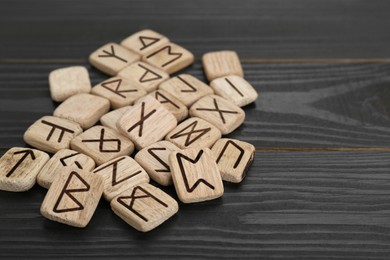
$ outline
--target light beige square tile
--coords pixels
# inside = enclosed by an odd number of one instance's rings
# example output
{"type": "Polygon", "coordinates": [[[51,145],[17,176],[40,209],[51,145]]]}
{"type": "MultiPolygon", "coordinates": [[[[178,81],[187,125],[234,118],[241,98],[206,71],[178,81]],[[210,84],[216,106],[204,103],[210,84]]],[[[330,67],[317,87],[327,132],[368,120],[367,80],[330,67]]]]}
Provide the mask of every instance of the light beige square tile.
{"type": "Polygon", "coordinates": [[[132,106],[127,106],[117,109],[113,110],[104,115],[100,118],[100,122],[102,125],[118,131],[119,132],[118,128],[117,127],[117,123],[119,120],[132,106]]]}
{"type": "Polygon", "coordinates": [[[89,93],[91,90],[91,84],[88,71],[85,67],[81,66],[74,66],[70,67],[62,68],[52,71],[49,75],[49,83],[51,96],[54,101],[61,102],[73,95],[81,93],[89,93]]]}
{"type": "Polygon", "coordinates": [[[169,78],[169,74],[164,71],[149,64],[144,62],[140,62],[136,62],[126,67],[118,73],[118,77],[119,76],[133,80],[140,84],[147,92],[155,91],[161,83],[169,78]]]}
{"type": "Polygon", "coordinates": [[[140,31],[133,34],[128,37],[121,42],[121,45],[143,56],[144,56],[158,49],[169,42],[168,38],[152,30],[147,29],[140,31]]]}
{"type": "Polygon", "coordinates": [[[176,44],[172,43],[168,43],[151,53],[143,57],[142,59],[147,62],[154,66],[162,69],[170,74],[174,73],[190,65],[194,62],[194,55],[190,52],[182,47],[176,44]]]}
{"type": "Polygon", "coordinates": [[[136,61],[140,60],[140,55],[134,52],[127,49],[122,46],[115,43],[109,43],[94,51],[89,57],[89,62],[95,67],[101,71],[109,75],[114,76],[122,69],[136,61]]]}
{"type": "Polygon", "coordinates": [[[224,194],[224,189],[220,173],[217,165],[210,149],[206,148],[200,149],[195,148],[191,149],[187,149],[179,152],[172,152],[169,157],[169,159],[174,185],[179,198],[184,203],[191,203],[205,201],[215,199],[220,197],[224,194]]]}
{"type": "Polygon", "coordinates": [[[103,193],[106,200],[110,201],[121,193],[127,190],[136,185],[143,183],[148,183],[150,179],[146,172],[135,160],[128,156],[121,156],[123,157],[116,158],[96,168],[93,172],[99,175],[103,178],[104,182],[104,191],[103,193]]]}
{"type": "Polygon", "coordinates": [[[244,122],[245,116],[245,112],[239,107],[227,100],[215,95],[211,95],[202,98],[192,105],[189,111],[192,117],[198,117],[203,119],[207,121],[217,127],[224,135],[230,133],[236,129],[244,122]]]}
{"type": "Polygon", "coordinates": [[[71,149],[87,155],[94,159],[95,162],[98,166],[120,156],[126,155],[130,155],[134,150],[134,146],[132,142],[120,134],[116,131],[107,127],[101,126],[96,126],[87,130],[83,133],[75,138],[71,142],[71,149]]]}
{"type": "Polygon", "coordinates": [[[50,116],[44,116],[35,122],[28,128],[24,134],[23,138],[26,143],[41,150],[48,152],[53,153],[57,152],[59,150],[69,148],[71,140],[76,136],[82,133],[82,128],[78,123],[74,122],[61,118],[50,116]]]}
{"type": "Polygon", "coordinates": [[[121,117],[117,126],[121,133],[129,138],[135,143],[137,149],[141,149],[163,139],[166,134],[174,128],[176,127],[177,123],[176,119],[161,103],[151,96],[145,96],[137,101],[131,109],[121,117]]]}
{"type": "Polygon", "coordinates": [[[136,186],[121,194],[111,201],[111,207],[114,212],[118,216],[131,226],[139,231],[144,232],[150,231],[160,225],[178,212],[178,203],[170,196],[159,189],[149,184],[145,183],[136,186]]]}
{"type": "Polygon", "coordinates": [[[54,180],[47,193],[41,206],[40,212],[45,217],[51,220],[76,227],[85,227],[89,222],[97,207],[103,191],[103,181],[100,176],[87,171],[79,170],[69,167],[65,167],[54,180]]]}
{"type": "Polygon", "coordinates": [[[168,111],[169,111],[174,115],[178,122],[182,121],[188,117],[188,108],[177,98],[165,91],[160,89],[153,92],[148,95],[155,97],[168,111]]]}
{"type": "Polygon", "coordinates": [[[115,109],[131,105],[138,99],[143,96],[147,94],[147,93],[140,84],[133,80],[128,79],[121,77],[113,77],[104,81],[93,87],[92,94],[94,94],[108,99],[111,104],[111,108],[115,109]]]}
{"type": "Polygon", "coordinates": [[[41,169],[49,159],[49,155],[41,151],[33,149],[15,147],[8,150],[0,159],[0,190],[15,192],[19,192],[26,191],[30,189],[35,185],[36,181],[36,177],[41,169]]]}
{"type": "Polygon", "coordinates": [[[168,141],[160,141],[142,149],[136,154],[135,159],[147,172],[152,179],[161,185],[167,186],[172,184],[172,180],[170,168],[169,164],[168,159],[169,154],[174,151],[180,151],[180,148],[173,144],[168,141]]]}
{"type": "Polygon", "coordinates": [[[54,116],[67,119],[75,122],[81,125],[82,128],[85,129],[89,128],[96,124],[99,120],[101,116],[108,112],[110,108],[110,103],[108,99],[101,97],[89,94],[78,94],[71,97],[62,103],[56,108],[54,112],[54,116]]]}
{"type": "Polygon", "coordinates": [[[228,139],[224,138],[217,141],[212,148],[213,153],[217,163],[223,180],[230,182],[237,183],[241,182],[244,178],[252,163],[254,158],[255,148],[252,144],[245,142],[233,139],[228,139]]]}
{"type": "Polygon", "coordinates": [[[236,75],[244,78],[244,73],[242,68],[241,63],[237,54],[235,51],[230,51],[224,50],[226,51],[221,51],[211,52],[204,54],[202,58],[202,62],[207,79],[211,81],[217,78],[226,76],[231,75],[236,75]]]}
{"type": "Polygon", "coordinates": [[[202,148],[211,147],[217,140],[221,138],[221,133],[219,129],[214,126],[203,119],[194,117],[187,119],[178,125],[177,127],[167,134],[165,139],[171,142],[177,146],[182,149],[195,148],[202,148]]]}
{"type": "Polygon", "coordinates": [[[215,79],[214,79],[210,84],[216,94],[230,101],[236,105],[242,107],[249,104],[253,102],[257,99],[258,95],[256,91],[246,80],[238,76],[233,75],[215,79]]]}
{"type": "Polygon", "coordinates": [[[68,149],[62,149],[57,152],[43,167],[40,171],[37,177],[37,181],[39,185],[43,187],[48,189],[52,183],[55,177],[66,167],[71,167],[77,170],[81,170],[90,171],[95,168],[95,163],[93,159],[88,156],[72,150],[68,149]]]}
{"type": "Polygon", "coordinates": [[[213,94],[214,93],[213,89],[206,84],[194,77],[188,74],[182,74],[170,79],[162,83],[158,89],[163,90],[169,93],[178,99],[187,106],[191,106],[195,102],[204,96],[213,94]]]}

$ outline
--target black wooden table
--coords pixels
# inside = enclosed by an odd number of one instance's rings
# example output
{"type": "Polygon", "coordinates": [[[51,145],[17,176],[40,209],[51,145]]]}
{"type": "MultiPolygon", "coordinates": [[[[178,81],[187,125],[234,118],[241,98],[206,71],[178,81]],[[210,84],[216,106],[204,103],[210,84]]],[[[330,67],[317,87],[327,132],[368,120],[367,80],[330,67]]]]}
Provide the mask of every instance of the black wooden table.
{"type": "MultiPolygon", "coordinates": [[[[193,52],[197,59],[194,65],[184,71],[204,79],[200,59],[204,52],[223,49],[235,49],[241,57],[247,78],[258,90],[260,97],[255,103],[245,108],[247,115],[244,125],[229,136],[253,143],[257,148],[254,165],[241,185],[226,184],[224,198],[192,205],[181,205],[179,213],[156,230],[145,234],[137,232],[111,212],[109,204],[102,200],[90,224],[84,229],[76,229],[44,219],[38,212],[46,190],[38,186],[25,193],[0,192],[0,259],[86,257],[90,258],[139,257],[145,258],[281,259],[390,259],[390,58],[390,1],[336,0],[258,1],[254,0],[150,1],[103,1],[1,0],[0,5],[0,150],[2,155],[9,147],[25,145],[22,136],[27,127],[42,116],[51,114],[56,105],[50,100],[47,77],[50,70],[71,65],[88,65],[87,56],[96,48],[109,41],[118,41],[143,28],[155,29],[193,52]]],[[[93,84],[107,77],[90,67],[93,84]]],[[[167,188],[167,192],[174,195],[174,188],[167,188]]]]}

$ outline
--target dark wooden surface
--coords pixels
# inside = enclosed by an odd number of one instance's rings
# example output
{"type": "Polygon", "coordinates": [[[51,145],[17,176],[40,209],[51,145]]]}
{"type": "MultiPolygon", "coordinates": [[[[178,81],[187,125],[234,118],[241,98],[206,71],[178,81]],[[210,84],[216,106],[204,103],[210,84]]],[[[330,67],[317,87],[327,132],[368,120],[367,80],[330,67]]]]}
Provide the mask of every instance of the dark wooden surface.
{"type": "MultiPolygon", "coordinates": [[[[21,136],[30,124],[43,115],[51,114],[56,105],[50,100],[47,79],[48,73],[55,68],[79,64],[88,66],[87,55],[104,42],[117,41],[142,28],[153,28],[194,52],[198,60],[187,72],[204,79],[199,59],[204,52],[222,49],[234,49],[240,53],[247,78],[260,93],[259,101],[245,108],[247,118],[244,125],[230,136],[256,144],[257,150],[254,163],[243,183],[239,185],[226,184],[224,198],[191,206],[181,204],[179,213],[159,228],[147,234],[141,234],[127,225],[110,211],[108,203],[102,200],[89,226],[84,229],[76,229],[44,219],[38,212],[46,190],[38,186],[25,193],[0,192],[0,258],[93,258],[194,259],[198,258],[229,259],[390,259],[390,20],[388,16],[390,5],[389,1],[311,0],[283,1],[279,0],[157,1],[55,1],[43,0],[29,1],[1,0],[0,5],[0,154],[14,146],[25,146],[21,136]]],[[[90,67],[93,84],[106,77],[90,67]]],[[[173,188],[167,188],[167,192],[175,196],[173,188]]]]}

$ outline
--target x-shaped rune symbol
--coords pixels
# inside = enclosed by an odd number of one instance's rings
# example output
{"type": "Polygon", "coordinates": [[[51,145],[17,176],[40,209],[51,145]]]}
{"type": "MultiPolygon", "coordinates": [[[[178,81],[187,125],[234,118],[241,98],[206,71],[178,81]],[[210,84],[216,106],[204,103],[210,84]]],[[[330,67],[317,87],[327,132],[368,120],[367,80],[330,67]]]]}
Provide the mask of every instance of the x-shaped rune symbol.
{"type": "Polygon", "coordinates": [[[99,151],[102,152],[119,152],[121,149],[121,141],[118,139],[104,139],[105,129],[102,128],[101,130],[100,137],[99,139],[94,139],[82,140],[82,142],[98,142],[99,144],[99,151]],[[117,148],[115,149],[104,149],[104,146],[103,148],[105,141],[106,143],[111,142],[116,142],[117,144],[117,148]]]}
{"type": "Polygon", "coordinates": [[[229,114],[235,114],[239,113],[237,111],[225,110],[220,109],[218,104],[215,98],[213,98],[213,101],[215,108],[196,108],[196,110],[203,111],[205,111],[218,112],[221,119],[224,125],[226,123],[225,116],[224,118],[224,113],[229,114]]]}

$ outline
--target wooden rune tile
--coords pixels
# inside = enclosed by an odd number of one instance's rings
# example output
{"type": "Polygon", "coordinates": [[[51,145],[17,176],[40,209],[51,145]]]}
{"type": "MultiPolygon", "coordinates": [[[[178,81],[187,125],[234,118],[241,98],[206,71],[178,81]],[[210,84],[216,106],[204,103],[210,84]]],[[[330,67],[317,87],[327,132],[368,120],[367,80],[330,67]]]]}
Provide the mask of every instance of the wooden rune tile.
{"type": "Polygon", "coordinates": [[[114,76],[122,69],[136,61],[140,60],[140,55],[121,46],[115,43],[109,43],[94,51],[89,57],[89,62],[95,67],[101,71],[109,75],[114,76]]]}
{"type": "Polygon", "coordinates": [[[224,135],[230,133],[240,126],[244,122],[245,116],[245,112],[239,107],[235,105],[229,101],[225,99],[215,95],[211,95],[202,98],[192,105],[189,111],[192,117],[198,117],[203,119],[207,121],[217,127],[224,135]]]}
{"type": "Polygon", "coordinates": [[[19,192],[26,191],[32,188],[36,182],[36,177],[41,169],[49,159],[49,155],[44,152],[38,150],[25,148],[14,147],[8,150],[0,159],[0,190],[15,192],[19,192]]]}
{"type": "Polygon", "coordinates": [[[73,95],[81,93],[89,93],[91,90],[91,84],[88,71],[85,67],[81,66],[74,66],[70,67],[62,68],[52,71],[49,75],[49,81],[51,97],[54,101],[61,102],[73,95]]]}
{"type": "Polygon", "coordinates": [[[158,49],[169,42],[168,38],[152,30],[146,29],[135,33],[125,39],[121,43],[121,45],[132,51],[137,53],[142,56],[144,56],[158,49]]]}
{"type": "Polygon", "coordinates": [[[230,101],[236,105],[242,107],[249,104],[253,102],[257,99],[258,95],[256,91],[246,80],[238,76],[233,75],[215,79],[214,79],[210,84],[216,94],[230,101]]]}
{"type": "Polygon", "coordinates": [[[52,183],[55,177],[66,167],[71,167],[77,170],[81,170],[90,171],[95,167],[95,163],[93,159],[88,156],[78,152],[68,149],[63,149],[55,153],[53,157],[48,161],[40,171],[37,177],[37,183],[41,186],[48,189],[52,183]]]}
{"type": "Polygon", "coordinates": [[[148,183],[150,179],[148,175],[145,171],[135,160],[128,156],[121,156],[123,157],[116,158],[108,162],[93,170],[93,172],[99,175],[103,178],[104,184],[104,190],[103,194],[106,200],[110,201],[121,193],[127,190],[136,185],[143,183],[148,183]]]}
{"type": "Polygon", "coordinates": [[[94,94],[108,99],[111,104],[111,108],[115,109],[119,108],[133,104],[135,100],[147,94],[147,93],[140,84],[133,80],[120,77],[113,77],[109,79],[102,82],[95,86],[92,90],[92,94],[94,94]]]}
{"type": "Polygon", "coordinates": [[[201,118],[193,117],[186,120],[179,124],[175,129],[168,133],[165,139],[171,142],[177,146],[182,149],[193,148],[202,148],[211,147],[217,140],[221,138],[221,131],[217,128],[211,124],[201,118]]]}
{"type": "Polygon", "coordinates": [[[194,77],[188,74],[182,74],[178,76],[170,79],[162,83],[158,89],[163,90],[169,93],[178,99],[187,106],[191,106],[195,102],[204,96],[213,94],[214,93],[213,89],[206,84],[194,77]]]}
{"type": "Polygon", "coordinates": [[[81,125],[82,128],[85,129],[89,128],[98,122],[101,116],[108,112],[110,107],[110,103],[108,99],[101,97],[89,94],[78,94],[71,97],[66,100],[57,107],[54,112],[54,116],[67,119],[75,122],[81,125]]]}
{"type": "Polygon", "coordinates": [[[107,127],[101,126],[96,126],[87,130],[83,133],[75,138],[71,142],[71,149],[87,155],[94,159],[95,162],[98,166],[120,156],[126,155],[130,155],[134,150],[134,146],[132,142],[120,134],[116,131],[107,127]]]}
{"type": "Polygon", "coordinates": [[[244,78],[244,73],[242,68],[241,63],[237,54],[235,51],[218,51],[216,52],[210,52],[203,55],[202,59],[202,63],[204,68],[205,74],[208,80],[211,81],[217,78],[226,76],[231,75],[236,75],[244,78]]]}
{"type": "Polygon", "coordinates": [[[121,133],[131,139],[135,144],[137,149],[140,150],[143,148],[163,139],[167,133],[176,127],[177,123],[176,119],[161,103],[151,96],[145,96],[137,101],[131,109],[121,117],[117,126],[121,133]]]}
{"type": "Polygon", "coordinates": [[[190,65],[194,62],[194,55],[190,52],[182,47],[176,44],[172,43],[168,43],[158,49],[147,55],[142,58],[142,59],[150,64],[163,70],[170,74],[174,73],[190,65]]]}
{"type": "Polygon", "coordinates": [[[244,178],[248,170],[252,163],[254,158],[255,148],[252,144],[245,142],[233,139],[228,139],[224,138],[217,141],[212,148],[213,153],[215,158],[223,180],[230,182],[237,183],[241,182],[244,178]]]}
{"type": "Polygon", "coordinates": [[[44,116],[35,122],[28,128],[24,134],[23,138],[26,143],[41,150],[51,153],[55,153],[59,150],[69,148],[71,140],[76,136],[82,133],[82,129],[79,124],[65,119],[52,116],[44,116]]]}
{"type": "Polygon", "coordinates": [[[126,67],[118,73],[118,76],[131,79],[135,81],[141,85],[147,92],[150,92],[156,90],[160,83],[161,83],[169,78],[169,74],[164,71],[149,64],[144,62],[139,61],[132,64],[126,67]]]}
{"type": "Polygon", "coordinates": [[[178,202],[161,190],[147,183],[143,184],[140,184],[126,191],[111,201],[111,207],[115,214],[117,215],[127,223],[138,231],[145,232],[149,231],[160,225],[178,212],[178,202]]]}
{"type": "Polygon", "coordinates": [[[149,95],[154,97],[155,98],[169,111],[174,115],[178,122],[182,121],[188,117],[188,110],[187,106],[183,104],[180,100],[169,93],[163,90],[159,89],[149,94],[149,95]]]}
{"type": "Polygon", "coordinates": [[[174,151],[180,151],[180,148],[168,141],[159,141],[149,146],[144,148],[136,154],[135,159],[146,171],[152,179],[161,185],[167,186],[172,184],[172,180],[170,168],[169,164],[168,159],[169,154],[174,151]]]}
{"type": "Polygon", "coordinates": [[[85,227],[89,222],[97,207],[103,191],[103,181],[101,177],[91,172],[72,168],[70,167],[64,167],[55,178],[48,191],[41,206],[40,212],[45,217],[51,220],[76,227],[85,227]]]}
{"type": "Polygon", "coordinates": [[[215,199],[222,196],[224,192],[224,188],[219,170],[214,158],[209,148],[198,149],[198,147],[177,152],[172,152],[169,157],[170,166],[174,185],[179,199],[184,203],[192,203],[215,199]]]}
{"type": "Polygon", "coordinates": [[[108,113],[104,115],[100,118],[100,122],[102,125],[118,131],[119,132],[118,128],[117,127],[117,123],[119,120],[132,106],[128,106],[113,110],[108,113]]]}

